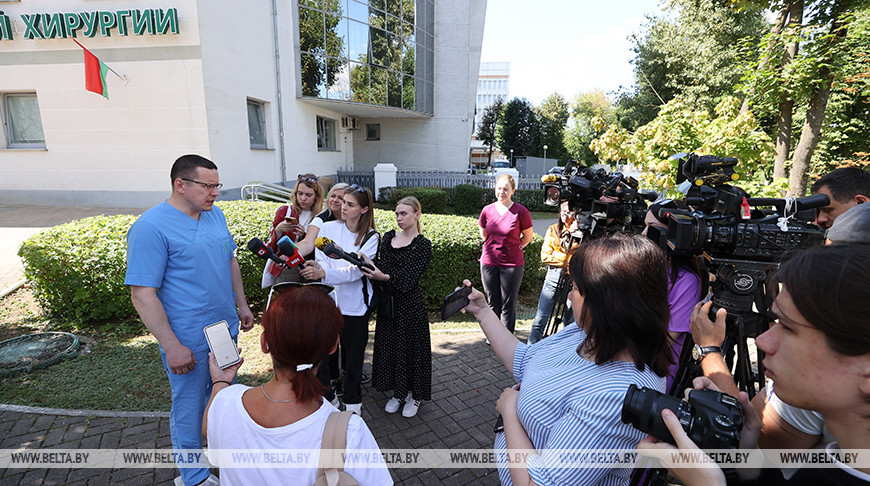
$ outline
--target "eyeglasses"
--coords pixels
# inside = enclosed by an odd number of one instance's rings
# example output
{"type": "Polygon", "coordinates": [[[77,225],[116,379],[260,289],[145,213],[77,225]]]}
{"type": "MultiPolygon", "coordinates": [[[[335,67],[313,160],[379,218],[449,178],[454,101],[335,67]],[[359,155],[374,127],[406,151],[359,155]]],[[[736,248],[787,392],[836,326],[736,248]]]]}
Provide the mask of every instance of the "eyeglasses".
{"type": "Polygon", "coordinates": [[[221,183],[214,184],[202,182],[190,179],[184,178],[180,178],[181,180],[198,184],[204,187],[210,192],[216,189],[219,191],[224,185],[221,183]]]}
{"type": "Polygon", "coordinates": [[[317,178],[317,177],[309,175],[303,175],[298,177],[298,182],[304,182],[310,184],[316,184],[319,182],[317,178]]]}
{"type": "Polygon", "coordinates": [[[355,184],[352,184],[347,188],[353,190],[360,193],[364,193],[368,191],[367,190],[366,187],[355,184]]]}

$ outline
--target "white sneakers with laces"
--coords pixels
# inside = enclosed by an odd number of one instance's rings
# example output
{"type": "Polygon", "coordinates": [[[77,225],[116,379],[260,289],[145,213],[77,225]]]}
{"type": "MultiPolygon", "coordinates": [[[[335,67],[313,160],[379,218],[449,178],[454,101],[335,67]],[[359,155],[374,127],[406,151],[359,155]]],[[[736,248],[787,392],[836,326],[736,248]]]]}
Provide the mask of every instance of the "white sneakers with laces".
{"type": "Polygon", "coordinates": [[[419,407],[421,403],[419,400],[415,400],[412,395],[412,392],[409,392],[405,400],[405,404],[402,411],[402,416],[408,418],[415,416],[417,414],[419,407]]]}
{"type": "Polygon", "coordinates": [[[385,407],[385,412],[392,414],[397,412],[402,404],[402,400],[395,397],[392,397],[387,403],[385,407]]]}

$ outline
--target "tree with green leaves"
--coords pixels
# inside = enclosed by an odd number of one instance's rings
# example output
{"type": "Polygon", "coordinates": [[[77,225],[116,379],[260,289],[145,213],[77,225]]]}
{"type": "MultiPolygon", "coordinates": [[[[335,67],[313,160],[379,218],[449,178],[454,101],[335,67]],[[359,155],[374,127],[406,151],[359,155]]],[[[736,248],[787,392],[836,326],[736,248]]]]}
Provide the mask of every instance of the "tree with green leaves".
{"type": "Polygon", "coordinates": [[[591,123],[604,134],[592,141],[591,148],[602,160],[624,160],[643,170],[641,181],[646,187],[667,191],[674,195],[677,166],[677,161],[669,159],[671,155],[681,152],[737,157],[739,162],[735,169],[740,176],[739,185],[753,195],[777,197],[785,182],[773,183],[769,164],[764,164],[773,153],[773,146],[770,138],[762,129],[758,121],[750,111],[740,112],[741,102],[735,97],[726,97],[711,111],[676,97],[661,108],[657,117],[651,122],[631,132],[615,124],[607,125],[603,118],[597,116],[591,123]]]}
{"type": "Polygon", "coordinates": [[[748,5],[742,9],[736,9],[721,0],[671,0],[665,3],[665,14],[659,17],[647,17],[643,33],[633,36],[634,66],[635,80],[632,88],[622,90],[617,99],[619,125],[632,131],[654,119],[662,105],[679,95],[685,102],[710,110],[725,96],[733,94],[734,86],[739,83],[742,73],[737,67],[746,55],[756,55],[740,48],[745,39],[758,40],[766,29],[762,8],[748,5]]]}
{"type": "Polygon", "coordinates": [[[597,117],[601,119],[608,125],[616,123],[616,108],[601,89],[588,92],[579,93],[570,104],[571,115],[564,138],[568,158],[581,161],[588,166],[598,163],[598,156],[588,147],[592,141],[603,133],[593,126],[592,121],[597,117]]]}
{"type": "Polygon", "coordinates": [[[544,100],[536,110],[536,116],[539,122],[540,132],[538,143],[533,155],[537,155],[539,149],[543,154],[543,145],[547,146],[546,152],[549,157],[562,162],[567,161],[567,153],[564,145],[565,127],[570,115],[568,103],[559,93],[553,93],[544,100]]]}
{"type": "MultiPolygon", "coordinates": [[[[780,13],[770,32],[758,46],[758,50],[765,53],[756,65],[751,65],[747,80],[748,103],[756,112],[773,114],[777,121],[777,151],[775,159],[775,175],[785,177],[789,152],[791,156],[788,194],[800,196],[806,193],[808,178],[816,149],[820,147],[833,148],[836,140],[845,141],[843,123],[850,113],[861,113],[867,102],[867,96],[854,96],[866,82],[846,87],[849,78],[862,71],[860,57],[868,51],[867,32],[868,2],[864,0],[778,0],[772,3],[752,0],[745,0],[740,5],[766,4],[780,13]],[[800,136],[795,145],[793,133],[800,130],[800,136]],[[830,123],[831,118],[841,123],[830,123]],[[825,143],[830,138],[833,144],[825,143]]],[[[852,134],[861,138],[861,134],[853,124],[852,134]]],[[[835,164],[836,160],[826,159],[823,164],[835,164]]],[[[851,156],[841,153],[834,157],[851,156]]],[[[839,143],[844,148],[850,145],[839,143]]]]}
{"type": "Polygon", "coordinates": [[[534,151],[539,145],[540,133],[539,124],[532,105],[526,98],[515,98],[505,104],[498,122],[496,132],[496,142],[503,153],[510,154],[514,157],[520,156],[535,155],[534,151]]]}
{"type": "Polygon", "coordinates": [[[496,142],[496,129],[499,117],[504,105],[504,101],[502,97],[498,97],[493,104],[485,108],[480,120],[480,126],[476,136],[484,145],[488,146],[488,152],[487,165],[491,165],[493,148],[496,142]]]}

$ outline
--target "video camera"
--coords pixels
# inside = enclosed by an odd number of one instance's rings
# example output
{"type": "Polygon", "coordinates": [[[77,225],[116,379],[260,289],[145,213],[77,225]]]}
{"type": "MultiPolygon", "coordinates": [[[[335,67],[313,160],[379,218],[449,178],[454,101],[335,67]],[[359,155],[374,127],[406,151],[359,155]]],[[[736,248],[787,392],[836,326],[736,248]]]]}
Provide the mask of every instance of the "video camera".
{"type": "MultiPolygon", "coordinates": [[[[664,249],[675,254],[694,256],[702,255],[710,272],[716,278],[710,283],[713,304],[708,318],[715,321],[715,313],[720,308],[727,309],[725,350],[727,364],[731,365],[736,344],[737,363],[734,374],[737,385],[752,397],[764,384],[763,368],[758,358],[757,370],[752,369],[746,339],[765,332],[772,318],[769,311],[772,300],[764,284],[787,252],[824,243],[824,231],[797,215],[800,211],[828,205],[830,201],[825,194],[796,199],[752,198],[741,189],[728,184],[741,178],[734,169],[738,160],[708,155],[678,154],[672,157],[680,159],[678,179],[685,195],[683,208],[665,204],[653,204],[660,220],[667,221],[667,235],[656,235],[651,230],[648,234],[664,249]]],[[[689,373],[680,378],[685,366],[681,364],[677,389],[685,388],[692,377],[689,373]]]]}
{"type": "Polygon", "coordinates": [[[618,172],[610,173],[602,168],[593,170],[572,159],[564,168],[562,174],[547,174],[541,178],[544,191],[544,203],[552,207],[568,201],[570,209],[576,213],[587,213],[602,225],[620,225],[626,228],[642,228],[647,206],[645,200],[650,201],[657,199],[657,193],[638,189],[638,183],[634,178],[618,172]],[[614,201],[602,200],[603,196],[614,201]]]}
{"type": "Polygon", "coordinates": [[[741,404],[734,397],[712,389],[694,390],[689,392],[687,402],[645,387],[639,388],[633,383],[625,394],[621,416],[623,423],[629,423],[639,430],[667,442],[676,445],[672,435],[662,419],[661,412],[667,408],[674,412],[687,435],[702,449],[739,449],[740,434],[745,420],[741,404]]]}
{"type": "Polygon", "coordinates": [[[815,225],[793,218],[798,212],[827,205],[830,201],[826,195],[816,195],[793,200],[749,197],[743,190],[725,183],[738,180],[740,176],[734,170],[737,159],[689,154],[677,154],[684,157],[680,160],[678,182],[685,181],[691,185],[685,194],[685,202],[692,210],[661,209],[668,215],[668,249],[677,253],[698,255],[706,252],[713,257],[736,258],[757,261],[777,262],[786,251],[821,244],[824,240],[824,232],[815,225]]]}

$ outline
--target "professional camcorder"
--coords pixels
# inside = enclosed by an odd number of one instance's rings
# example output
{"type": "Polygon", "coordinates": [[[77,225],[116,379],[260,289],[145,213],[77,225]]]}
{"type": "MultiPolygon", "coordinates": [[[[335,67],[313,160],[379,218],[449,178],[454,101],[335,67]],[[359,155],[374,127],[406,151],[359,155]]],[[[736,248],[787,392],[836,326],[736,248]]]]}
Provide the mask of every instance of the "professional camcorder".
{"type": "Polygon", "coordinates": [[[626,393],[623,404],[621,418],[624,423],[629,423],[639,430],[667,442],[676,445],[673,437],[662,419],[661,412],[667,408],[674,412],[690,439],[702,449],[737,449],[744,420],[743,408],[734,397],[712,389],[690,390],[687,401],[645,387],[639,388],[632,383],[626,393]]]}
{"type": "Polygon", "coordinates": [[[725,183],[740,179],[734,169],[737,159],[689,154],[677,154],[685,156],[680,163],[680,178],[690,185],[684,201],[692,210],[661,209],[668,215],[668,249],[677,253],[698,255],[704,253],[717,257],[773,262],[779,261],[786,251],[815,245],[824,242],[824,233],[820,228],[796,217],[798,212],[827,205],[829,201],[826,195],[811,196],[793,200],[749,197],[743,190],[725,183]]]}
{"type": "Polygon", "coordinates": [[[593,170],[572,159],[565,167],[562,174],[547,174],[541,178],[544,191],[544,204],[551,206],[558,206],[564,202],[568,202],[571,210],[577,213],[588,213],[593,218],[599,221],[599,225],[620,225],[626,228],[642,228],[647,206],[645,200],[650,201],[655,200],[658,195],[654,192],[639,190],[637,180],[618,172],[609,173],[603,168],[593,170]],[[603,197],[616,200],[612,201],[602,200],[603,197]]]}

